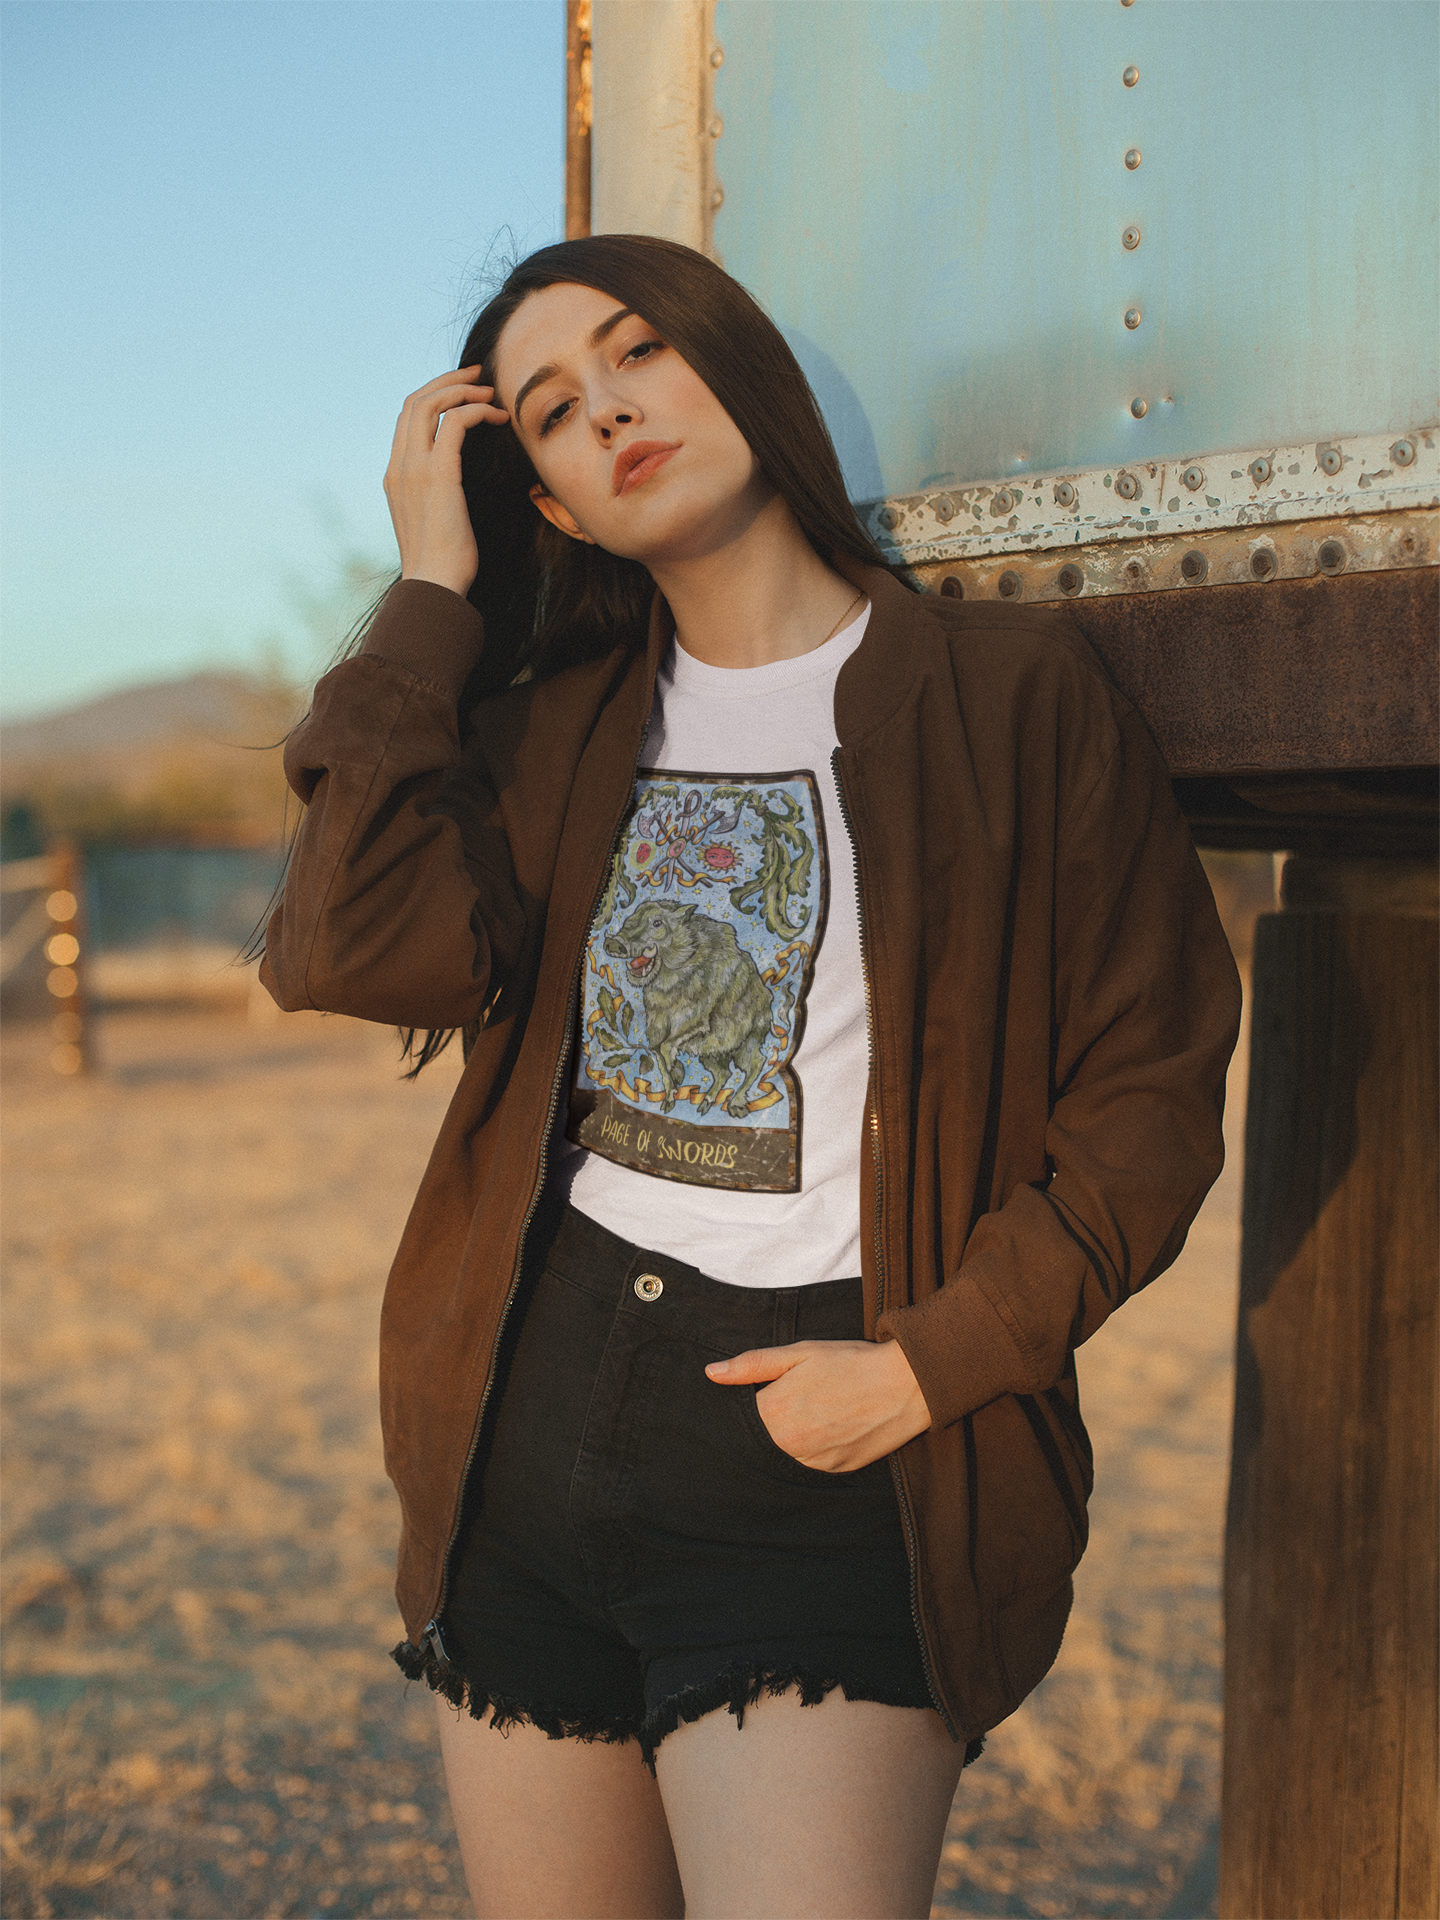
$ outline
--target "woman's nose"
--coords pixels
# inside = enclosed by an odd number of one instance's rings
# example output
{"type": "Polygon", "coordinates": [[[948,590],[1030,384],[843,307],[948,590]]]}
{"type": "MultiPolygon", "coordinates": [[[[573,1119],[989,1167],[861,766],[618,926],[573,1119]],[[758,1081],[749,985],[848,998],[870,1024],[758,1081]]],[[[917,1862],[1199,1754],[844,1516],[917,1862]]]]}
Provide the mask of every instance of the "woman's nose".
{"type": "Polygon", "coordinates": [[[609,444],[620,427],[637,423],[641,416],[637,409],[608,406],[598,410],[593,419],[594,428],[602,444],[609,444]]]}

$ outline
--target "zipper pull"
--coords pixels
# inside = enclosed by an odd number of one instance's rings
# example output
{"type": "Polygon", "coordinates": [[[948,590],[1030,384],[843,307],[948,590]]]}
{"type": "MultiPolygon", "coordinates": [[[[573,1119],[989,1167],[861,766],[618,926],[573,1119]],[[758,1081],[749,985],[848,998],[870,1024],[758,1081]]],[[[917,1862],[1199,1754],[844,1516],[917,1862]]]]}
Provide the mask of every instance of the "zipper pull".
{"type": "Polygon", "coordinates": [[[421,1643],[422,1649],[428,1645],[441,1665],[448,1667],[451,1663],[443,1642],[438,1622],[432,1619],[424,1630],[421,1643]]]}

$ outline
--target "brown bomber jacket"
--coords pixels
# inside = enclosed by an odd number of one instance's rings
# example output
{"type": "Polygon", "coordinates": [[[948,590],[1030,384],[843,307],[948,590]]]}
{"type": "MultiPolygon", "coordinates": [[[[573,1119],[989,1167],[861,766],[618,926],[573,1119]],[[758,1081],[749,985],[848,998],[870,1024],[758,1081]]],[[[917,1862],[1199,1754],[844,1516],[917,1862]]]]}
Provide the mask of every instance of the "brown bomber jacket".
{"type": "MultiPolygon", "coordinates": [[[[1011,1713],[1054,1661],[1070,1606],[1092,1475],[1072,1355],[1113,1309],[1172,1262],[1221,1162],[1225,1070],[1239,1027],[1239,982],[1206,882],[1148,730],[1062,613],[912,594],[887,573],[838,562],[874,603],[869,629],[836,685],[837,769],[855,844],[873,1047],[861,1189],[866,1327],[904,1346],[934,1421],[892,1459],[912,1560],[915,1615],[937,1704],[953,1736],[972,1739],[1011,1713]]],[[[282,1008],[322,1008],[405,1027],[449,1027],[486,1018],[439,1135],[390,1276],[382,1317],[381,1390],[387,1465],[403,1505],[397,1595],[411,1641],[421,1648],[443,1603],[445,1563],[554,1113],[564,1097],[572,1003],[585,937],[631,791],[669,614],[657,598],[646,654],[609,656],[485,701],[462,742],[456,700],[484,642],[480,618],[463,598],[428,582],[402,582],[390,592],[362,653],[328,673],[286,751],[287,772],[306,809],[261,974],[282,1008]]]]}

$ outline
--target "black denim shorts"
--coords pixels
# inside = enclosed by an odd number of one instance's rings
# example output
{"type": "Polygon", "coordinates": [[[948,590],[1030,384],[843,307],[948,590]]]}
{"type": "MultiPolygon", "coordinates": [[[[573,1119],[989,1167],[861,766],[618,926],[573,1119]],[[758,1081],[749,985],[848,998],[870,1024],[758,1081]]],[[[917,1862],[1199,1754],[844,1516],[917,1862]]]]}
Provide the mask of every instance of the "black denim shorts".
{"type": "Polygon", "coordinates": [[[740,1718],[747,1703],[796,1685],[810,1704],[837,1686],[849,1697],[920,1709],[932,1706],[912,1611],[910,1574],[891,1468],[885,1458],[857,1471],[831,1474],[803,1466],[772,1441],[756,1407],[756,1389],[711,1383],[704,1364],[754,1347],[863,1336],[859,1279],[771,1290],[736,1287],[622,1239],[572,1208],[544,1235],[511,1317],[513,1334],[466,1498],[439,1628],[445,1658],[406,1645],[395,1655],[403,1668],[496,1726],[528,1721],[557,1737],[640,1741],[647,1763],[668,1731],[723,1706],[740,1718]]]}

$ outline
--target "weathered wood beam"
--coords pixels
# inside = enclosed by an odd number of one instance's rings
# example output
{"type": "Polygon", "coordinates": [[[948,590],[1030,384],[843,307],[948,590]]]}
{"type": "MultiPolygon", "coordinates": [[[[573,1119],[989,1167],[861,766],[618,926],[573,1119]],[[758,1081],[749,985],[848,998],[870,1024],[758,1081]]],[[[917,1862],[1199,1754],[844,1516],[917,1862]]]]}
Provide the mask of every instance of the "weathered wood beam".
{"type": "MultiPolygon", "coordinates": [[[[1187,593],[1142,591],[1072,601],[1067,609],[1150,725],[1173,773],[1178,779],[1433,767],[1440,758],[1440,568],[1423,566],[1379,572],[1197,588],[1187,593]]],[[[939,563],[914,570],[925,586],[942,591],[947,568],[939,563]]]]}
{"type": "Polygon", "coordinates": [[[1220,1908],[1227,1920],[1431,1920],[1440,1909],[1437,1651],[1440,1629],[1440,1441],[1437,1437],[1437,1172],[1437,930],[1433,865],[1314,861],[1287,864],[1284,914],[1263,918],[1257,928],[1233,1459],[1226,1548],[1226,1704],[1220,1908]]]}

